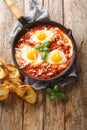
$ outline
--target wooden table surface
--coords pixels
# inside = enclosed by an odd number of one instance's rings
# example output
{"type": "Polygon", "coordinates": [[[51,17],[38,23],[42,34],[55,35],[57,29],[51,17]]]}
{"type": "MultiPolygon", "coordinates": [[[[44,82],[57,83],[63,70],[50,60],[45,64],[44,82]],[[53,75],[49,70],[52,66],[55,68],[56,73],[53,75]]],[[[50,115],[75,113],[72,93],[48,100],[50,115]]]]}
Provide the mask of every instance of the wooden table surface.
{"type": "MultiPolygon", "coordinates": [[[[68,95],[68,99],[67,101],[59,100],[54,101],[56,102],[51,102],[49,99],[48,95],[45,94],[42,90],[38,92],[38,100],[37,104],[33,105],[28,104],[26,103],[15,95],[11,94],[7,100],[0,103],[0,130],[87,130],[87,0],[37,0],[42,3],[41,4],[45,6],[49,13],[51,19],[60,23],[67,27],[72,29],[73,35],[76,41],[77,47],[77,66],[78,80],[75,82],[71,84],[66,86],[63,90],[68,95]]],[[[0,0],[0,57],[9,63],[12,63],[11,48],[8,41],[10,33],[16,20],[5,5],[3,1],[4,0],[0,0]]],[[[14,0],[17,5],[21,11],[25,14],[30,11],[29,10],[28,5],[28,0],[14,0]]]]}

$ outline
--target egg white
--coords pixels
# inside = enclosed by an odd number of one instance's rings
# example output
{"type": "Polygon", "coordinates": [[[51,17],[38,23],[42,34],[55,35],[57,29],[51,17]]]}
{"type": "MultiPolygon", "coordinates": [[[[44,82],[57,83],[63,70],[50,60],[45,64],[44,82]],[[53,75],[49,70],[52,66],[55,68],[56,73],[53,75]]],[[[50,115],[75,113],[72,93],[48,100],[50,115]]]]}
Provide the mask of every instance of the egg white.
{"type": "Polygon", "coordinates": [[[34,31],[36,32],[32,33],[32,35],[30,39],[28,39],[32,42],[43,42],[47,40],[51,40],[51,39],[54,35],[54,30],[52,29],[49,30],[45,29],[44,30],[34,31]],[[42,32],[46,34],[46,38],[43,40],[39,40],[37,37],[40,32],[42,32]]]}
{"type": "Polygon", "coordinates": [[[42,63],[43,59],[42,61],[39,51],[38,53],[38,57],[34,60],[29,59],[27,56],[30,51],[34,50],[35,49],[29,46],[23,46],[25,47],[21,48],[21,57],[23,60],[23,66],[21,68],[25,66],[30,63],[31,64],[33,65],[36,64],[42,63]]]}
{"type": "Polygon", "coordinates": [[[66,59],[65,55],[64,55],[63,51],[57,49],[52,51],[48,54],[46,61],[51,64],[60,64],[65,63],[66,59]],[[62,59],[56,63],[51,60],[52,55],[57,52],[61,52],[60,53],[62,57],[62,59]]]}

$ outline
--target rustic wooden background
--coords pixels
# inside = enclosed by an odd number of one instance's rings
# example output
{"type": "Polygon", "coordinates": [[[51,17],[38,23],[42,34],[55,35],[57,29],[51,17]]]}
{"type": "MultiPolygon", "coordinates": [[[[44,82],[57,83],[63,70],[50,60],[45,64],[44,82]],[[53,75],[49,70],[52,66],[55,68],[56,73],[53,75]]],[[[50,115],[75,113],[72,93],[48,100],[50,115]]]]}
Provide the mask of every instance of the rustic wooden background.
{"type": "MultiPolygon", "coordinates": [[[[0,103],[0,130],[87,130],[87,0],[37,0],[41,2],[41,4],[45,6],[49,13],[51,19],[56,21],[62,24],[67,27],[72,29],[74,37],[76,41],[77,47],[77,66],[78,80],[72,84],[65,87],[64,91],[67,93],[68,97],[68,101],[57,100],[56,102],[51,102],[48,97],[44,92],[40,91],[38,93],[38,103],[35,105],[31,105],[24,102],[15,95],[11,95],[7,100],[0,103]]],[[[0,0],[0,57],[5,60],[9,63],[12,63],[11,53],[11,49],[9,43],[8,44],[9,35],[11,31],[16,20],[14,17],[7,8],[4,3],[3,0],[0,0]]],[[[28,0],[14,0],[15,2],[18,6],[21,11],[25,14],[30,11],[29,10],[28,5],[28,0]]]]}

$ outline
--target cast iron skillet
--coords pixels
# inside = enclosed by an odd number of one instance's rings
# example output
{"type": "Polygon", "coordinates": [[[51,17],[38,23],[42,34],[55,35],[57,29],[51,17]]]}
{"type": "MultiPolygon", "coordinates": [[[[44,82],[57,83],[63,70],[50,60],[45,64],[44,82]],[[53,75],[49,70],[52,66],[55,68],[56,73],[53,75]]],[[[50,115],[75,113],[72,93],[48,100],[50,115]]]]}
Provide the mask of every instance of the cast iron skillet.
{"type": "Polygon", "coordinates": [[[75,41],[72,35],[72,31],[71,30],[66,28],[62,25],[56,22],[48,20],[45,20],[35,21],[31,23],[28,23],[25,19],[22,14],[15,6],[15,5],[12,0],[4,0],[7,5],[11,11],[16,17],[23,26],[23,27],[16,35],[13,41],[12,48],[12,54],[13,60],[16,66],[24,76],[28,76],[26,77],[40,81],[48,81],[56,79],[59,81],[60,80],[67,76],[70,72],[72,68],[73,63],[75,62],[76,52],[76,46],[75,41]],[[68,67],[62,72],[59,74],[51,78],[47,79],[32,78],[32,77],[28,75],[24,72],[20,68],[16,61],[15,54],[15,46],[17,43],[17,42],[21,37],[22,36],[30,29],[35,26],[39,24],[47,24],[56,26],[60,28],[70,39],[72,41],[73,49],[74,50],[72,60],[68,67]]]}

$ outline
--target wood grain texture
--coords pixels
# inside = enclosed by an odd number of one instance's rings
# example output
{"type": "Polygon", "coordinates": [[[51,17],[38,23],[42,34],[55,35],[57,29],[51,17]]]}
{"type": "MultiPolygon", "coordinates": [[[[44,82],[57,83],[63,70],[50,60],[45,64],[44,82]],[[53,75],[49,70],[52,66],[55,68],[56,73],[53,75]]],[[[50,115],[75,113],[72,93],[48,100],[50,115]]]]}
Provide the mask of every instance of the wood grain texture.
{"type": "Polygon", "coordinates": [[[47,9],[49,14],[49,18],[52,20],[60,23],[63,24],[63,4],[62,0],[52,0],[54,1],[50,0],[44,0],[44,5],[46,9],[47,9]]]}
{"type": "Polygon", "coordinates": [[[34,105],[30,105],[26,103],[24,103],[24,125],[23,130],[43,130],[43,124],[44,126],[43,121],[43,98],[42,97],[43,95],[41,91],[39,91],[38,94],[38,100],[36,104],[34,105]]]}
{"type": "Polygon", "coordinates": [[[18,19],[23,16],[22,12],[19,10],[15,3],[11,0],[4,0],[5,3],[9,9],[17,19],[18,19]]]}
{"type": "MultiPolygon", "coordinates": [[[[44,104],[45,105],[44,108],[44,130],[64,130],[64,105],[62,101],[60,100],[58,100],[55,102],[50,101],[49,96],[46,95],[46,98],[44,104]]],[[[44,0],[44,5],[48,11],[49,12],[49,16],[51,20],[58,22],[62,24],[63,24],[63,12],[62,1],[58,0],[53,0],[55,1],[49,0],[44,0]]]]}
{"type": "MultiPolygon", "coordinates": [[[[10,95],[8,99],[7,100],[2,102],[1,104],[0,102],[0,130],[22,130],[22,111],[23,101],[16,96],[14,95],[10,95]]],[[[0,0],[0,58],[2,58],[2,59],[7,61],[8,63],[12,63],[11,52],[11,48],[8,41],[9,37],[9,35],[12,29],[14,24],[16,21],[16,19],[14,17],[7,8],[4,3],[3,0],[0,0]]],[[[23,7],[23,1],[21,0],[18,1],[16,0],[15,1],[20,8],[21,10],[23,7]]]]}
{"type": "Polygon", "coordinates": [[[68,27],[72,29],[74,37],[76,41],[77,47],[77,68],[78,78],[77,82],[74,83],[66,89],[66,90],[68,94],[69,99],[66,105],[66,111],[65,118],[66,120],[65,129],[70,130],[87,130],[87,0],[81,1],[83,0],[76,0],[78,1],[72,0],[64,0],[64,24],[68,27]]]}
{"type": "MultiPolygon", "coordinates": [[[[43,130],[44,123],[43,120],[43,95],[42,91],[38,91],[38,99],[37,104],[33,105],[30,105],[26,103],[24,103],[24,117],[23,130],[43,130]]],[[[24,1],[25,5],[25,15],[27,15],[29,11],[29,1],[27,0],[24,1]]],[[[42,4],[44,2],[41,0],[38,1],[42,4]]]]}

